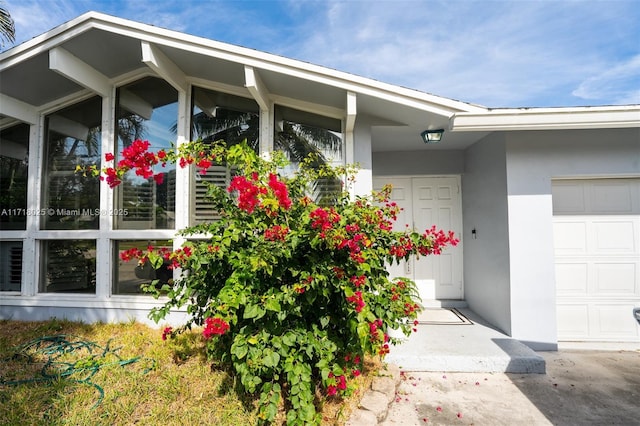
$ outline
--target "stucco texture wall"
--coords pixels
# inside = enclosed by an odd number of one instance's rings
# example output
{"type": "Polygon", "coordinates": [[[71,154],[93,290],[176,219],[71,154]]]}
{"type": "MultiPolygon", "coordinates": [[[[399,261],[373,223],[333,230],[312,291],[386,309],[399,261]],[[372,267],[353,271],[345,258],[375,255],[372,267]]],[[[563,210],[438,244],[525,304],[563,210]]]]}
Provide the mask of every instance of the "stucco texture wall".
{"type": "Polygon", "coordinates": [[[511,334],[511,327],[509,247],[505,139],[504,134],[494,133],[465,150],[465,165],[462,183],[463,223],[464,233],[464,287],[465,299],[472,310],[507,334],[511,334]],[[476,229],[475,237],[471,232],[476,229]]]}

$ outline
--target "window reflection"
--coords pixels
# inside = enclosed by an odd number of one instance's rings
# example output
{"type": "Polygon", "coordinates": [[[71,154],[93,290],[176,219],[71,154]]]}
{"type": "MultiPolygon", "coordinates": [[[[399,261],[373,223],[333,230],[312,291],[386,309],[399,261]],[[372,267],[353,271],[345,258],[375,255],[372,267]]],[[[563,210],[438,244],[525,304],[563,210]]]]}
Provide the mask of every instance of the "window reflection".
{"type": "MultiPolygon", "coordinates": [[[[229,146],[245,141],[257,152],[259,151],[259,107],[254,100],[224,93],[200,88],[194,88],[191,124],[191,140],[199,139],[211,143],[222,140],[229,146]]],[[[229,184],[233,172],[225,166],[213,164],[204,174],[194,170],[192,185],[192,215],[191,222],[195,224],[219,219],[218,212],[212,209],[206,198],[208,186],[213,185],[225,187],[229,184]]]]}
{"type": "MultiPolygon", "coordinates": [[[[304,159],[313,156],[312,165],[319,167],[326,165],[339,166],[344,164],[344,151],[340,120],[314,114],[281,106],[276,106],[275,113],[275,127],[274,144],[276,149],[284,152],[291,163],[283,173],[290,174],[296,171],[304,159]]],[[[342,182],[339,176],[318,179],[309,190],[310,194],[321,204],[331,204],[336,201],[336,197],[342,188],[342,182]]]]}
{"type": "Polygon", "coordinates": [[[0,130],[0,230],[26,230],[27,187],[29,134],[29,125],[21,123],[15,126],[0,130]]]}
{"type": "Polygon", "coordinates": [[[169,283],[173,278],[173,270],[168,268],[169,264],[167,263],[157,270],[152,267],[150,263],[139,264],[136,260],[125,262],[120,257],[121,253],[135,248],[145,251],[149,245],[158,250],[164,248],[172,252],[172,246],[171,241],[117,241],[115,244],[115,257],[114,261],[115,269],[115,277],[114,281],[113,294],[139,294],[143,293],[141,286],[150,283],[157,279],[160,286],[169,283]]]}
{"type": "Polygon", "coordinates": [[[100,164],[101,146],[101,134],[102,102],[100,97],[95,97],[47,116],[47,135],[45,152],[42,206],[44,214],[42,216],[44,229],[97,229],[99,225],[99,215],[95,214],[99,206],[99,181],[97,177],[83,176],[76,172],[76,166],[86,166],[100,164]]]}
{"type": "Polygon", "coordinates": [[[42,242],[42,252],[43,274],[41,286],[41,292],[95,293],[96,275],[96,244],[95,240],[51,240],[42,242]]]}
{"type": "MultiPolygon", "coordinates": [[[[116,125],[117,138],[116,161],[120,160],[122,150],[138,139],[150,141],[150,152],[168,148],[176,138],[176,124],[178,116],[178,95],[176,90],[163,80],[155,78],[147,78],[118,89],[117,127],[116,125]]],[[[175,165],[169,163],[164,167],[157,165],[154,169],[154,173],[164,172],[163,182],[159,184],[151,178],[147,179],[136,175],[132,169],[123,177],[123,183],[116,188],[116,211],[124,213],[116,216],[116,227],[122,229],[171,229],[175,227],[175,165]]]]}

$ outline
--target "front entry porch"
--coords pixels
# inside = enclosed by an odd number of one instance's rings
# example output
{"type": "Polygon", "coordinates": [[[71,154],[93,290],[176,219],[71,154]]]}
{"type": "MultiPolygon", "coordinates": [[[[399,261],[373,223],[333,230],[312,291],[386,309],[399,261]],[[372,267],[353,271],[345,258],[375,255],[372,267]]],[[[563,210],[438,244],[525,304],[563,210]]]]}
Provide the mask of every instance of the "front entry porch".
{"type": "MultiPolygon", "coordinates": [[[[523,343],[506,335],[493,327],[467,307],[457,307],[453,308],[449,307],[433,307],[424,309],[417,331],[401,344],[392,347],[384,361],[396,365],[405,371],[474,372],[543,373],[547,370],[544,359],[523,343]]],[[[457,302],[453,306],[459,306],[462,302],[457,302]]],[[[427,301],[424,306],[430,306],[427,301]]]]}

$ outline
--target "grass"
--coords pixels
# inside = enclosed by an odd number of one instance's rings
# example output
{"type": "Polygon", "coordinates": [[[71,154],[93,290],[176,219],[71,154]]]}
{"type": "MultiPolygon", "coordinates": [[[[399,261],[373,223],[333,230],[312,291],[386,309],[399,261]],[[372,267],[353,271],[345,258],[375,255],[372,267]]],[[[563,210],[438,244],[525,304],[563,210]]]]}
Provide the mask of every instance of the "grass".
{"type": "MultiPolygon", "coordinates": [[[[0,425],[168,425],[203,425],[232,426],[256,424],[258,397],[237,393],[233,374],[212,368],[204,353],[204,346],[199,333],[195,332],[164,341],[160,339],[161,331],[134,322],[117,324],[86,324],[53,319],[45,322],[24,322],[0,320],[0,425]],[[57,360],[73,367],[73,374],[46,381],[36,381],[15,385],[2,384],[11,381],[26,380],[41,377],[40,372],[47,362],[48,356],[31,352],[31,359],[18,355],[16,348],[32,340],[60,334],[77,336],[67,340],[90,342],[99,345],[91,353],[83,348],[59,354],[57,360]],[[105,393],[101,399],[100,388],[105,393]]],[[[379,360],[366,360],[363,374],[358,379],[358,391],[346,400],[331,399],[322,405],[323,425],[343,425],[382,365],[379,360]]]]}

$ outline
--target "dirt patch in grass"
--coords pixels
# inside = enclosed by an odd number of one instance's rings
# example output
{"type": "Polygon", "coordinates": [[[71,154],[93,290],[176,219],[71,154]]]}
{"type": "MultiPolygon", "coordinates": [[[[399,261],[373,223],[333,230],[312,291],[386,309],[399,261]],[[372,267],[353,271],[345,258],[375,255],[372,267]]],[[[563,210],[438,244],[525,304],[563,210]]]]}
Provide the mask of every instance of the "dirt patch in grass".
{"type": "MultiPolygon", "coordinates": [[[[192,425],[208,424],[222,426],[252,425],[257,422],[257,398],[236,392],[235,378],[227,370],[213,369],[206,357],[202,340],[197,332],[187,333],[166,341],[160,339],[161,332],[138,323],[106,324],[85,324],[53,319],[43,322],[0,321],[0,425],[30,424],[35,425],[129,425],[133,424],[192,425]],[[46,351],[48,340],[57,335],[65,336],[52,353],[46,351]],[[18,351],[23,344],[35,340],[36,344],[18,351]],[[61,369],[69,374],[55,375],[61,369]],[[71,350],[75,344],[83,350],[71,350]],[[35,350],[45,346],[45,351],[35,350]],[[7,382],[22,382],[15,385],[7,382]]],[[[378,359],[366,359],[361,376],[356,379],[359,388],[347,399],[329,398],[322,405],[323,425],[344,425],[383,364],[378,359]]]]}

